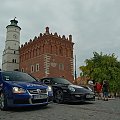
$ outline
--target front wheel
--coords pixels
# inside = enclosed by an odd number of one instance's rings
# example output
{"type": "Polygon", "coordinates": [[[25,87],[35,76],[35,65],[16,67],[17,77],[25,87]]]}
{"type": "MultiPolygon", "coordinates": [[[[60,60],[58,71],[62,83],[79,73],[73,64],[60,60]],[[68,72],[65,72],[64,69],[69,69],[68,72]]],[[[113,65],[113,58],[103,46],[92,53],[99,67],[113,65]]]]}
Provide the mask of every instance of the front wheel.
{"type": "Polygon", "coordinates": [[[0,109],[3,110],[7,110],[7,100],[4,94],[5,93],[0,93],[0,109]]]}
{"type": "Polygon", "coordinates": [[[56,102],[60,104],[63,103],[64,99],[63,98],[63,91],[61,90],[57,90],[55,93],[54,97],[56,102]]]}

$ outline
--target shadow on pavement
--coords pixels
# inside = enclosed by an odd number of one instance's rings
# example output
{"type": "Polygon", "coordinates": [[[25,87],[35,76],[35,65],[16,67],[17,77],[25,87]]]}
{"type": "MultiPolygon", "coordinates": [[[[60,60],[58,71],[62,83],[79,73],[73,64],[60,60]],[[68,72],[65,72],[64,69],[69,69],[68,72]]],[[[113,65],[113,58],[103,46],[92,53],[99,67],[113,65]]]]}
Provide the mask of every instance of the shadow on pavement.
{"type": "Polygon", "coordinates": [[[6,111],[17,112],[21,112],[34,111],[47,109],[51,109],[53,107],[49,106],[51,105],[43,106],[39,105],[41,106],[34,106],[20,107],[10,108],[6,111]]]}
{"type": "Polygon", "coordinates": [[[90,104],[94,104],[94,100],[93,102],[72,102],[66,103],[64,104],[73,105],[83,105],[90,104]]]}

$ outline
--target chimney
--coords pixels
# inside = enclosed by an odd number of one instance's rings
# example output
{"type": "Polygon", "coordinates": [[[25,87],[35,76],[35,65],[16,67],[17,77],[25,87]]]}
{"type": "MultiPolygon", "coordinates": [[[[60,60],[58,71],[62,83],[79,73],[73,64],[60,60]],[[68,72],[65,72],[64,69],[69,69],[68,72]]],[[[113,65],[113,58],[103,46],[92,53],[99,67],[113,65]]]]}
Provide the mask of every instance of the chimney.
{"type": "Polygon", "coordinates": [[[49,33],[49,27],[46,27],[46,35],[50,34],[49,33]]]}
{"type": "Polygon", "coordinates": [[[72,43],[72,35],[69,35],[69,39],[72,43]]]}

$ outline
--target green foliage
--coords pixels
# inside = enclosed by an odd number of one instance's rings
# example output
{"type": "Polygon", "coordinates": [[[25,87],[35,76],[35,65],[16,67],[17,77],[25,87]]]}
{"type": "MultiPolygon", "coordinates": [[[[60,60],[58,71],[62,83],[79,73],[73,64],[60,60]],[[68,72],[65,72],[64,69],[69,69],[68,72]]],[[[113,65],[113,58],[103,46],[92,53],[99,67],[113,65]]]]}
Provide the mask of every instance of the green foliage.
{"type": "Polygon", "coordinates": [[[97,81],[102,82],[104,80],[108,80],[110,84],[110,87],[111,91],[116,92],[120,91],[120,63],[115,56],[115,54],[109,55],[111,54],[107,55],[108,54],[103,55],[102,51],[99,55],[97,52],[93,52],[93,58],[87,59],[85,61],[86,65],[84,66],[80,66],[79,68],[82,72],[81,71],[80,76],[85,76],[91,78],[89,79],[94,79],[97,83],[97,81]]]}

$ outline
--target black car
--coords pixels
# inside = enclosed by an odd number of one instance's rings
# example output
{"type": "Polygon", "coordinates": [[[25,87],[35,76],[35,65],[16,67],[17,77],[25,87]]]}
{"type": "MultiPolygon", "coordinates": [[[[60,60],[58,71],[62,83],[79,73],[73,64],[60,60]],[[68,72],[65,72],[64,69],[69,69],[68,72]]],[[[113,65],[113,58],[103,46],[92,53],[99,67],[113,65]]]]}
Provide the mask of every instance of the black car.
{"type": "Polygon", "coordinates": [[[95,99],[95,94],[91,91],[83,87],[79,86],[73,84],[67,80],[63,78],[44,78],[40,79],[41,82],[48,85],[52,86],[53,92],[53,96],[54,96],[53,100],[58,103],[71,102],[81,102],[90,101],[94,101],[95,99]]]}

